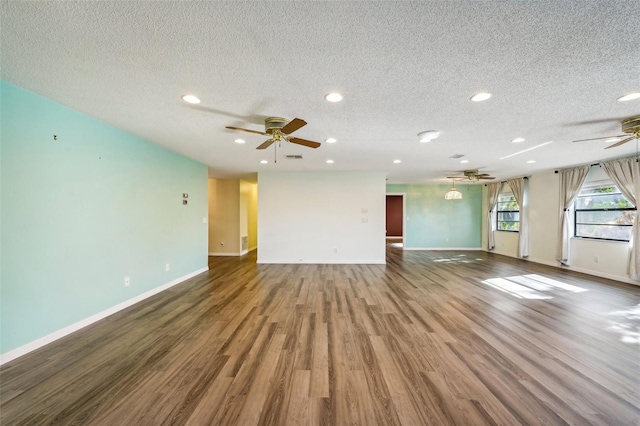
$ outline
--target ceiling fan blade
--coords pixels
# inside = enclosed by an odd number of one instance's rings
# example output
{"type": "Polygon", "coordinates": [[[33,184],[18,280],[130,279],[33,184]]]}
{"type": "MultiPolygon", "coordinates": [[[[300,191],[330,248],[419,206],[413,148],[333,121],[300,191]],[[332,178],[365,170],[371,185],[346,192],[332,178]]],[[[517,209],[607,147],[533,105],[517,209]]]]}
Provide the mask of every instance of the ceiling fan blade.
{"type": "Polygon", "coordinates": [[[307,124],[304,120],[298,118],[294,118],[281,129],[282,133],[287,134],[293,133],[294,132],[307,124]]]}
{"type": "Polygon", "coordinates": [[[449,179],[457,179],[466,178],[463,176],[449,176],[445,178],[449,179]]]}
{"type": "Polygon", "coordinates": [[[627,135],[619,135],[615,136],[610,136],[594,138],[578,140],[571,141],[574,142],[581,142],[597,140],[613,138],[621,137],[627,135]]]}
{"type": "Polygon", "coordinates": [[[477,179],[480,179],[491,180],[495,179],[495,177],[489,176],[485,176],[479,175],[481,176],[477,176],[477,179]]]}
{"type": "Polygon", "coordinates": [[[608,149],[616,147],[626,143],[636,138],[634,137],[636,136],[632,136],[618,142],[608,146],[604,149],[608,149]]]}
{"type": "Polygon", "coordinates": [[[230,126],[226,126],[227,129],[235,130],[240,131],[248,132],[263,135],[267,135],[267,133],[259,131],[252,130],[241,128],[230,126]]]}
{"type": "Polygon", "coordinates": [[[288,138],[288,141],[297,144],[305,146],[312,148],[317,148],[322,145],[321,144],[317,142],[307,140],[294,137],[288,138]]]}
{"type": "Polygon", "coordinates": [[[256,148],[262,150],[267,148],[272,144],[277,141],[274,140],[276,139],[269,139],[263,143],[256,148]]]}

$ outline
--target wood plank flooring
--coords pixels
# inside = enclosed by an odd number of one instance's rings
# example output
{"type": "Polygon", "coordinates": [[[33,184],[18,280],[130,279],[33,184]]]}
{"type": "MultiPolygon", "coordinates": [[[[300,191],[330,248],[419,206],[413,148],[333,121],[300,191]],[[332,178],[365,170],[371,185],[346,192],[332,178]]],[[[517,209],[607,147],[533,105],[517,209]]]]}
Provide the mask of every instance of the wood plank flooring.
{"type": "Polygon", "coordinates": [[[628,313],[640,305],[640,287],[624,284],[482,252],[404,251],[388,246],[387,265],[256,265],[255,256],[210,258],[210,271],[1,367],[0,372],[0,425],[425,425],[640,425],[640,343],[640,313],[628,313]]]}

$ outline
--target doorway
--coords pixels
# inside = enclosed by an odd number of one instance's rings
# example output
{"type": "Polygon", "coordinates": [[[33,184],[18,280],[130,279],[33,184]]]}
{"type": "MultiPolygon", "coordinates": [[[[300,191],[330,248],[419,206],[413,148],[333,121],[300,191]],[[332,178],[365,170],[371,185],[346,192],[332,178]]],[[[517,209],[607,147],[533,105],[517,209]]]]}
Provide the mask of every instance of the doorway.
{"type": "Polygon", "coordinates": [[[404,194],[386,194],[386,235],[387,243],[391,242],[395,245],[399,244],[402,248],[404,245],[404,212],[405,208],[404,203],[404,194]]]}

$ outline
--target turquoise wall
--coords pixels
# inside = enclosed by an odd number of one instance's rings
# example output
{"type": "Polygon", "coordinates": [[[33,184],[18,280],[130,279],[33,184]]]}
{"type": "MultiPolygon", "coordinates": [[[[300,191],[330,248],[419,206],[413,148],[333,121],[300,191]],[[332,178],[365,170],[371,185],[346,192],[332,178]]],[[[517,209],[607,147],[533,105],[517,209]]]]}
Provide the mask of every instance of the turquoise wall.
{"type": "Polygon", "coordinates": [[[207,266],[207,226],[202,219],[208,216],[207,167],[201,164],[6,82],[2,81],[0,88],[0,165],[0,335],[0,353],[7,352],[207,266]],[[182,193],[189,193],[188,206],[182,204],[182,193]],[[124,287],[124,276],[131,277],[130,287],[124,287]],[[166,263],[170,263],[170,272],[164,272],[166,263]]]}
{"type": "Polygon", "coordinates": [[[405,248],[481,248],[482,210],[482,185],[462,185],[457,188],[464,195],[462,200],[444,200],[444,194],[450,189],[450,185],[394,184],[388,184],[386,189],[387,193],[405,193],[406,212],[405,248]]]}

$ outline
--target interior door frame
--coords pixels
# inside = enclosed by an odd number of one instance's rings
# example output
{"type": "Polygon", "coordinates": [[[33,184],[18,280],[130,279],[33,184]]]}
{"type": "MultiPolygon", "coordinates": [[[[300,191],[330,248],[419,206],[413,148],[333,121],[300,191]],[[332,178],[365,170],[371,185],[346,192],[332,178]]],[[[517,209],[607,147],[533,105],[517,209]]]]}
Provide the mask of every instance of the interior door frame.
{"type": "MultiPolygon", "coordinates": [[[[386,200],[386,196],[402,196],[402,210],[403,208],[402,215],[402,249],[404,250],[405,246],[406,230],[406,221],[407,217],[406,212],[406,193],[389,192],[385,194],[385,202],[386,200]]],[[[385,240],[387,238],[385,233],[385,240]]],[[[386,214],[385,217],[386,219],[386,214]]]]}

